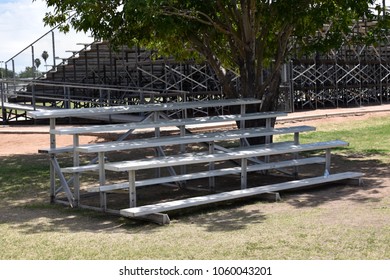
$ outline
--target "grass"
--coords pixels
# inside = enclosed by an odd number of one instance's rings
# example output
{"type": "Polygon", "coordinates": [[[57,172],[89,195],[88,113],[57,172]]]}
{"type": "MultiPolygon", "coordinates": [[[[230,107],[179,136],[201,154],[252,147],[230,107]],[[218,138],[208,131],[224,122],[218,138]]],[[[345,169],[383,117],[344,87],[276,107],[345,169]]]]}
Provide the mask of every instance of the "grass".
{"type": "MultiPolygon", "coordinates": [[[[379,194],[385,186],[376,181],[367,186],[340,185],[312,190],[282,194],[283,202],[272,203],[254,198],[172,213],[170,226],[163,226],[77,209],[48,204],[48,163],[45,157],[32,155],[0,158],[0,247],[0,259],[188,259],[390,259],[390,198],[379,194]]],[[[302,142],[342,139],[351,143],[347,149],[336,151],[335,160],[348,168],[357,164],[373,170],[383,170],[390,157],[390,117],[381,119],[371,118],[365,122],[351,122],[340,125],[330,123],[318,127],[317,132],[302,135],[302,142]],[[352,158],[353,154],[359,154],[359,160],[352,158]]]]}
{"type": "Polygon", "coordinates": [[[0,198],[2,199],[12,197],[16,197],[31,191],[36,192],[37,190],[42,191],[47,189],[43,184],[43,178],[47,178],[49,175],[49,164],[46,157],[37,156],[33,157],[27,157],[0,157],[0,198]]]}
{"type": "MultiPolygon", "coordinates": [[[[356,121],[352,123],[332,123],[330,119],[329,123],[316,126],[317,131],[306,133],[300,135],[300,141],[303,143],[321,141],[327,141],[337,139],[343,140],[349,143],[349,147],[338,149],[343,151],[347,154],[360,154],[366,156],[374,155],[384,162],[389,162],[390,146],[390,117],[373,117],[366,121],[356,121]]],[[[290,136],[278,136],[278,140],[287,140],[290,136]]]]}

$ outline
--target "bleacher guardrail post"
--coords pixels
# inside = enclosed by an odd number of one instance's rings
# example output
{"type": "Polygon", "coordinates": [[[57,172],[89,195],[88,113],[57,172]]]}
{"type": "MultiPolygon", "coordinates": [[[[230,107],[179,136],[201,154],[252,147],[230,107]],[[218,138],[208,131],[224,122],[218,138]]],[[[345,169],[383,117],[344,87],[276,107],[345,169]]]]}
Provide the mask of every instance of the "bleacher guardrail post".
{"type": "Polygon", "coordinates": [[[56,58],[55,47],[55,36],[53,31],[51,31],[52,35],[52,48],[53,56],[52,54],[53,60],[53,68],[55,71],[56,67],[56,60],[55,56],[56,58]]]}
{"type": "Polygon", "coordinates": [[[0,88],[1,102],[2,115],[2,119],[3,125],[6,125],[6,109],[4,107],[4,96],[5,92],[4,94],[3,80],[1,76],[0,84],[0,88]]]}

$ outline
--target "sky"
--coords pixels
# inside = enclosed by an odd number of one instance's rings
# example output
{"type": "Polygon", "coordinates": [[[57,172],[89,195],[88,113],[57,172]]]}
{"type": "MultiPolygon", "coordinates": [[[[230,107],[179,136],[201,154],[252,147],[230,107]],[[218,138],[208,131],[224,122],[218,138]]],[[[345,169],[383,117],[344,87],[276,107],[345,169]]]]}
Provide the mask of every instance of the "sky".
{"type": "MultiPolygon", "coordinates": [[[[28,46],[31,44],[52,29],[48,26],[44,26],[43,17],[48,10],[46,6],[45,1],[41,0],[31,1],[33,0],[0,0],[0,68],[5,68],[4,63],[27,47],[29,48],[14,59],[15,71],[18,73],[26,68],[26,66],[32,66],[32,60],[33,52],[35,58],[40,58],[42,63],[38,70],[45,71],[45,64],[41,56],[43,50],[49,53],[48,65],[53,65],[52,44],[51,36],[47,36],[34,45],[34,53],[28,46]]],[[[72,55],[66,50],[74,51],[83,49],[78,43],[88,43],[92,42],[92,38],[83,33],[75,33],[74,31],[65,35],[58,32],[55,33],[56,57],[65,58],[72,55]]],[[[12,69],[12,64],[8,61],[6,69],[12,69]]],[[[382,0],[377,0],[378,3],[382,3],[382,0]]]]}
{"type": "MultiPolygon", "coordinates": [[[[26,66],[32,66],[32,60],[33,53],[30,45],[46,33],[52,29],[48,26],[45,26],[43,22],[44,15],[48,10],[44,1],[40,0],[33,1],[31,0],[0,0],[0,68],[5,68],[5,62],[27,47],[29,47],[14,59],[15,71],[18,73],[26,68],[26,66]]],[[[73,31],[68,34],[64,34],[57,31],[54,33],[56,49],[55,57],[65,58],[72,55],[67,50],[73,51],[82,49],[83,45],[77,45],[77,43],[90,43],[94,40],[86,34],[82,33],[77,33],[73,31]]],[[[40,58],[42,65],[37,69],[45,72],[45,62],[41,57],[42,51],[47,51],[49,55],[47,65],[53,65],[52,36],[50,35],[45,37],[33,45],[34,49],[34,58],[40,58]]],[[[7,69],[12,69],[12,62],[7,62],[7,69]]],[[[58,64],[62,60],[57,60],[58,64]]]]}

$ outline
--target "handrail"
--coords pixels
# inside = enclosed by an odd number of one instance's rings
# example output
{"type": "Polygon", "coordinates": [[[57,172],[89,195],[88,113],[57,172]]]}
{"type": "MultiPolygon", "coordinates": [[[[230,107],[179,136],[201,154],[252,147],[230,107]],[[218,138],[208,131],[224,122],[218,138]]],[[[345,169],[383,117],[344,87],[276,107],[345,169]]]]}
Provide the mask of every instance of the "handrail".
{"type": "MultiPolygon", "coordinates": [[[[56,62],[57,57],[56,54],[55,34],[54,31],[58,29],[65,22],[69,21],[77,13],[73,13],[75,14],[69,16],[66,20],[52,28],[33,42],[20,51],[9,59],[5,61],[5,69],[8,69],[7,64],[11,62],[12,64],[12,70],[14,78],[16,78],[14,60],[24,52],[31,48],[32,56],[32,63],[31,65],[34,70],[35,53],[34,48],[34,47],[37,43],[50,34],[51,34],[52,48],[52,60],[53,62],[49,71],[55,70],[58,66],[65,64],[65,61],[62,62],[58,64],[56,62]]],[[[74,56],[78,54],[85,49],[93,44],[95,42],[91,42],[89,45],[85,45],[83,49],[72,55],[74,56]]],[[[45,75],[43,71],[40,76],[35,78],[43,77],[41,76],[45,75]]],[[[48,72],[47,70],[46,68],[46,72],[48,72]]]]}
{"type": "Polygon", "coordinates": [[[158,93],[158,91],[152,91],[139,89],[133,88],[135,89],[128,88],[122,87],[124,88],[118,87],[112,87],[102,86],[90,84],[67,83],[63,83],[59,82],[57,83],[49,82],[45,82],[33,80],[29,82],[31,83],[29,84],[38,85],[48,86],[59,87],[75,88],[82,89],[88,89],[105,90],[118,91],[135,92],[135,91],[139,92],[141,91],[145,93],[158,93]]]}
{"type": "MultiPolygon", "coordinates": [[[[159,94],[159,91],[140,88],[131,88],[123,86],[112,86],[92,84],[63,82],[44,81],[27,79],[4,79],[3,82],[6,83],[13,83],[18,82],[25,83],[29,85],[37,85],[57,87],[63,87],[72,88],[85,89],[108,90],[114,91],[137,92],[141,92],[149,94],[159,94]]],[[[170,90],[169,92],[173,93],[182,94],[188,94],[188,91],[176,90],[170,90]]]]}
{"type": "MultiPolygon", "coordinates": [[[[22,53],[29,48],[46,36],[50,33],[57,29],[59,26],[63,24],[64,23],[61,23],[57,25],[40,37],[32,43],[19,52],[11,58],[6,61],[5,60],[5,65],[6,64],[22,53]]],[[[67,21],[71,19],[75,14],[73,14],[68,18],[64,21],[67,21]]]]}
{"type": "Polygon", "coordinates": [[[46,33],[32,43],[19,52],[11,58],[6,61],[5,60],[5,64],[6,64],[11,61],[26,50],[32,46],[46,36],[50,33],[54,31],[59,25],[57,26],[46,33]]]}

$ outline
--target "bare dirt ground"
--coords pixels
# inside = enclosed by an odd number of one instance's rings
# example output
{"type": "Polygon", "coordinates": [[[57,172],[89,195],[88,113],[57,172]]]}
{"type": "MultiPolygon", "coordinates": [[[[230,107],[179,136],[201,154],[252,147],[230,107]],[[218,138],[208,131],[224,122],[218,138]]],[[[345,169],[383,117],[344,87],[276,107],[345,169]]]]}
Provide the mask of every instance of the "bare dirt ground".
{"type": "MultiPolygon", "coordinates": [[[[390,167],[373,159],[356,157],[348,161],[348,166],[344,165],[345,160],[336,156],[332,158],[334,170],[343,171],[360,171],[366,174],[363,180],[364,184],[360,187],[352,186],[339,189],[325,187],[309,192],[303,191],[294,193],[289,203],[299,207],[314,206],[321,200],[321,207],[339,207],[345,209],[348,205],[359,202],[380,200],[390,196],[390,167]]],[[[49,147],[49,137],[47,133],[48,127],[34,127],[35,134],[31,132],[31,128],[21,127],[4,127],[0,129],[0,156],[17,155],[36,154],[39,148],[49,147]],[[8,131],[13,130],[13,133],[5,133],[4,130],[8,131]]],[[[277,123],[278,126],[292,125],[294,123],[301,125],[309,125],[318,126],[322,124],[331,122],[334,125],[355,120],[363,121],[372,116],[390,115],[390,112],[379,112],[377,113],[360,113],[355,115],[326,117],[321,119],[287,120],[277,123]]],[[[58,146],[72,145],[72,136],[61,136],[57,138],[58,146]]],[[[83,136],[80,140],[80,144],[101,141],[101,137],[91,136],[83,136]]],[[[283,207],[279,204],[273,211],[280,211],[283,207]]]]}
{"type": "MultiPolygon", "coordinates": [[[[49,137],[48,133],[31,133],[23,132],[23,127],[18,128],[14,127],[15,131],[19,130],[24,133],[12,132],[14,133],[6,133],[2,134],[0,129],[0,156],[17,155],[31,154],[35,154],[39,151],[37,150],[43,148],[47,148],[50,146],[49,137]]],[[[72,136],[62,136],[57,138],[57,143],[58,147],[64,146],[71,145],[73,140],[72,136]]],[[[97,137],[91,136],[82,136],[81,139],[81,144],[91,143],[97,141],[97,137]]]]}

